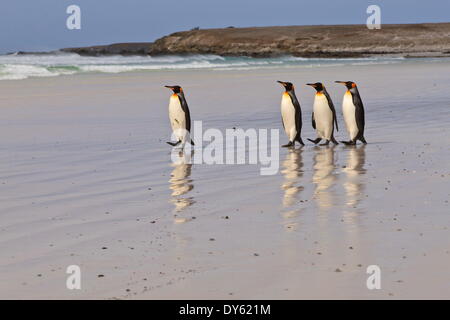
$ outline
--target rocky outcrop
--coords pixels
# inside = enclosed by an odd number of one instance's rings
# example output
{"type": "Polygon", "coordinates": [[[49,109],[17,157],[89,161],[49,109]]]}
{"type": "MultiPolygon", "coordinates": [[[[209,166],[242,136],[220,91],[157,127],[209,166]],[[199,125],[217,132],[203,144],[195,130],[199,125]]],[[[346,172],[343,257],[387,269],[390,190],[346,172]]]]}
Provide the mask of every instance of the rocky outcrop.
{"type": "Polygon", "coordinates": [[[152,43],[116,43],[118,44],[104,45],[87,47],[69,48],[64,48],[59,51],[65,52],[76,53],[80,55],[87,56],[92,56],[115,55],[149,55],[152,43]]]}
{"type": "Polygon", "coordinates": [[[234,28],[194,30],[175,33],[156,40],[150,49],[150,54],[214,54],[226,56],[241,56],[266,57],[284,55],[290,55],[306,57],[356,57],[381,54],[422,55],[450,55],[450,23],[434,24],[383,25],[381,30],[370,30],[364,25],[308,26],[265,27],[251,28],[234,28]]]}
{"type": "Polygon", "coordinates": [[[432,24],[383,25],[381,30],[370,30],[364,25],[305,26],[263,27],[248,28],[198,29],[174,33],[159,39],[152,43],[122,43],[100,46],[61,49],[64,52],[73,52],[82,55],[96,56],[103,55],[142,55],[193,54],[213,54],[225,56],[239,56],[266,57],[288,55],[307,57],[360,57],[376,55],[431,56],[450,56],[450,23],[432,24]]]}

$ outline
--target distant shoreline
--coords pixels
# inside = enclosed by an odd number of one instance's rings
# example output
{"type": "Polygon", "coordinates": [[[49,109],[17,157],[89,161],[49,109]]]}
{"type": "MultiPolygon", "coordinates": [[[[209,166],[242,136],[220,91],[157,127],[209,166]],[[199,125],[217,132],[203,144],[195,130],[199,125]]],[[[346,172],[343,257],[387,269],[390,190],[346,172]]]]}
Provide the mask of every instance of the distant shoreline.
{"type": "MultiPolygon", "coordinates": [[[[430,57],[443,57],[450,56],[450,23],[428,23],[424,24],[409,24],[383,25],[381,30],[370,30],[364,25],[334,25],[238,28],[231,27],[219,29],[198,29],[173,33],[158,39],[154,42],[122,43],[107,45],[67,48],[60,49],[59,52],[74,53],[84,56],[133,55],[149,56],[168,55],[210,54],[224,56],[242,56],[268,58],[286,55],[309,58],[353,58],[377,56],[430,57]]],[[[29,54],[48,54],[53,52],[16,52],[20,55],[29,54]]]]}

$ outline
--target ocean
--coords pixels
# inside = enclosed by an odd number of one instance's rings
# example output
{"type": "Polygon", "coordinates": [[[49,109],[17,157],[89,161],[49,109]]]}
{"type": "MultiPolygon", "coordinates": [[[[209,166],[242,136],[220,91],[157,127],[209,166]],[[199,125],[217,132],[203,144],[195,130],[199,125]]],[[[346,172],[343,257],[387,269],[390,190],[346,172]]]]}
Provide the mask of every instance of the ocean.
{"type": "Polygon", "coordinates": [[[83,73],[111,73],[134,72],[149,72],[157,70],[209,69],[216,70],[240,70],[266,68],[278,68],[294,66],[316,67],[349,64],[354,65],[400,63],[408,59],[401,57],[381,57],[336,59],[306,58],[288,56],[273,58],[225,57],[215,55],[157,56],[113,56],[89,57],[66,53],[56,53],[54,54],[38,54],[22,55],[16,54],[0,55],[0,80],[20,80],[32,77],[52,77],[62,75],[71,75],[83,73]]]}

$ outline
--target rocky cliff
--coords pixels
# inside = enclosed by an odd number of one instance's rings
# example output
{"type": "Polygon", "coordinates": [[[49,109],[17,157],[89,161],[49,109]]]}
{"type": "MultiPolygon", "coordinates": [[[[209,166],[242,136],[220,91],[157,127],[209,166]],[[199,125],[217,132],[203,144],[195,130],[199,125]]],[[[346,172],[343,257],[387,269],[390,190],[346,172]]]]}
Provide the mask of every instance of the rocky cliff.
{"type": "Polygon", "coordinates": [[[126,54],[162,55],[171,54],[213,54],[225,56],[241,56],[264,57],[287,55],[307,57],[359,57],[384,54],[389,55],[420,56],[450,56],[450,23],[433,24],[382,25],[382,30],[370,30],[364,25],[306,26],[263,27],[247,28],[204,29],[179,32],[161,38],[152,43],[128,43],[91,47],[62,49],[67,52],[75,52],[83,55],[126,54]]]}
{"type": "Polygon", "coordinates": [[[265,56],[288,55],[307,57],[350,57],[381,54],[421,55],[425,54],[438,55],[450,53],[450,23],[443,24],[383,25],[381,30],[370,30],[364,25],[308,26],[269,27],[253,28],[236,28],[195,30],[175,33],[155,41],[150,50],[150,54],[184,54],[188,53],[201,54],[209,54],[258,57],[265,56]]]}

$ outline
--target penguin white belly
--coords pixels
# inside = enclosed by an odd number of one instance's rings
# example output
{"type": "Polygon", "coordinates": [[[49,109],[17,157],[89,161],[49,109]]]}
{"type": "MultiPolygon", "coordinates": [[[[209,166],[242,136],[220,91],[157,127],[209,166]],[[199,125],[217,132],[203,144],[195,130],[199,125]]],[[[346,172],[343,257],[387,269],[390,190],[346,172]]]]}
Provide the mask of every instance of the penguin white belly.
{"type": "Polygon", "coordinates": [[[347,92],[344,96],[343,101],[343,113],[344,119],[348,133],[350,137],[350,140],[353,140],[357,135],[359,130],[358,129],[356,121],[356,109],[353,103],[353,99],[351,93],[347,92]]]}
{"type": "Polygon", "coordinates": [[[324,94],[316,94],[313,107],[314,113],[314,117],[316,124],[316,130],[318,137],[323,139],[330,140],[332,135],[333,127],[333,114],[328,104],[328,100],[324,94]]]}
{"type": "Polygon", "coordinates": [[[185,138],[186,122],[186,118],[179,99],[175,94],[171,96],[169,104],[169,117],[172,129],[178,139],[184,142],[185,138]]]}
{"type": "Polygon", "coordinates": [[[297,131],[295,121],[295,108],[289,95],[290,94],[284,93],[282,97],[281,106],[281,112],[285,131],[289,141],[294,141],[295,138],[297,134],[297,131]]]}

